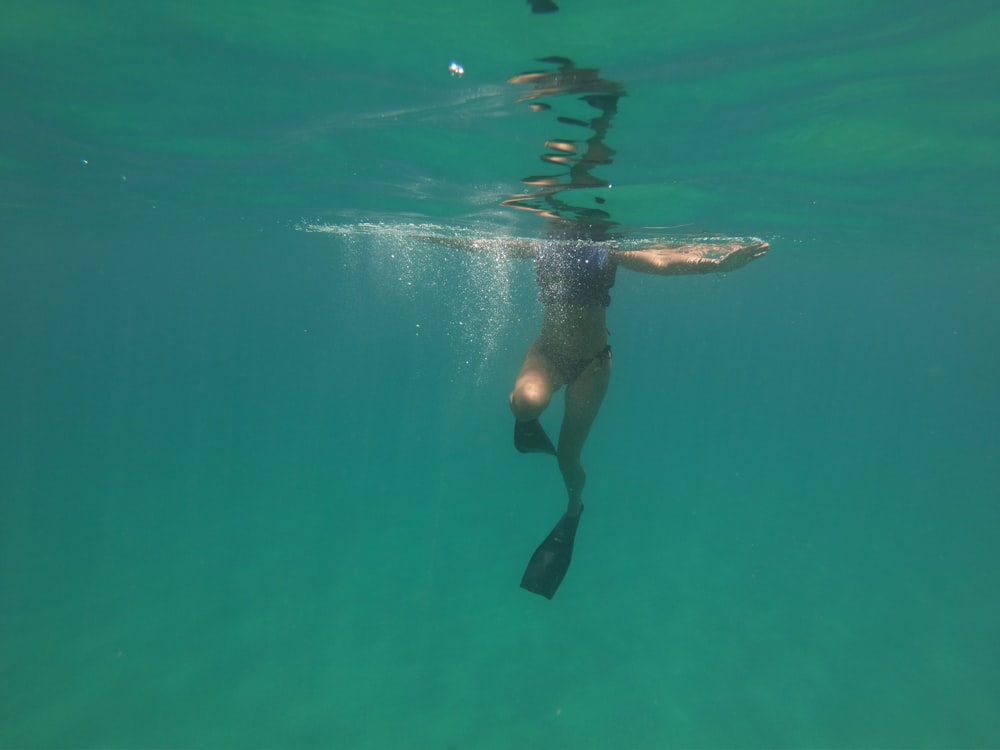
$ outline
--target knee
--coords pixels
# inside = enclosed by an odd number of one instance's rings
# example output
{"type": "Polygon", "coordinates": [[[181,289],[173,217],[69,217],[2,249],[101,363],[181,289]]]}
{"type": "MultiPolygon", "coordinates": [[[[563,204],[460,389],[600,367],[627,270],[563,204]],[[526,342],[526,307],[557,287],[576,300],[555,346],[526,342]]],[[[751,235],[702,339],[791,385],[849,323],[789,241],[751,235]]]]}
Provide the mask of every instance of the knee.
{"type": "Polygon", "coordinates": [[[547,407],[550,401],[551,394],[540,384],[532,380],[524,380],[517,383],[509,398],[510,407],[516,419],[525,421],[537,418],[547,407]]]}

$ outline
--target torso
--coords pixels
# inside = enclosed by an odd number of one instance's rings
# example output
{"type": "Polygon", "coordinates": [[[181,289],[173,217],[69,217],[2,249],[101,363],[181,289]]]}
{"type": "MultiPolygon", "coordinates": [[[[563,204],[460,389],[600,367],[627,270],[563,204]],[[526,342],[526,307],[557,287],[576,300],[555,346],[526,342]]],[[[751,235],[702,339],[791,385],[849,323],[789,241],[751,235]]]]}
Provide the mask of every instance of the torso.
{"type": "Polygon", "coordinates": [[[536,276],[539,287],[539,298],[543,305],[544,317],[539,343],[554,356],[569,359],[590,358],[607,346],[606,309],[610,301],[610,289],[614,285],[616,268],[614,259],[606,244],[581,241],[562,241],[544,245],[535,260],[536,276]]]}
{"type": "Polygon", "coordinates": [[[539,344],[553,354],[566,359],[581,359],[594,356],[608,344],[608,332],[606,326],[606,308],[598,306],[547,305],[543,307],[544,313],[542,328],[539,337],[539,344]]]}

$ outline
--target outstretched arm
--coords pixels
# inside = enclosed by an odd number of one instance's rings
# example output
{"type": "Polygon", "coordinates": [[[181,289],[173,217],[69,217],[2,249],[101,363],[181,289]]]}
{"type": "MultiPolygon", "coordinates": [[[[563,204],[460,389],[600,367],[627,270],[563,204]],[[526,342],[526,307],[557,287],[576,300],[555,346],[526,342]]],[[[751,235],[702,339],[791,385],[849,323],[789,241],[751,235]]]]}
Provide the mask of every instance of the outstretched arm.
{"type": "Polygon", "coordinates": [[[453,237],[434,235],[419,235],[414,238],[420,241],[470,252],[491,254],[515,258],[534,258],[538,247],[541,243],[537,241],[515,238],[477,238],[453,237]]]}
{"type": "Polygon", "coordinates": [[[769,249],[769,244],[762,240],[754,239],[746,243],[713,244],[707,243],[673,244],[657,243],[636,250],[615,252],[612,256],[620,266],[639,272],[662,275],[703,274],[735,270],[764,255],[769,249]]]}

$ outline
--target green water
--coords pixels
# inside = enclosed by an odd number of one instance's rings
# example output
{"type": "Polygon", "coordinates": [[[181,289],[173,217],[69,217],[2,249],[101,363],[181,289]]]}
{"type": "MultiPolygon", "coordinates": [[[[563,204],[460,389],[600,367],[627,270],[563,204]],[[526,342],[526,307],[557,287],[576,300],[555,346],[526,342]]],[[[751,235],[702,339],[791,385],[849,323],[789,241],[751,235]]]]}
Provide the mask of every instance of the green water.
{"type": "Polygon", "coordinates": [[[1000,13],[989,3],[740,2],[717,0],[681,5],[560,0],[560,13],[533,16],[525,3],[100,2],[5,0],[0,9],[0,743],[2,748],[481,748],[980,747],[1000,745],[1000,600],[996,595],[1000,485],[1000,307],[996,295],[1000,149],[1000,13]],[[660,278],[620,273],[608,317],[615,353],[614,381],[584,455],[590,479],[573,568],[552,602],[517,587],[524,564],[564,507],[562,481],[550,460],[513,451],[507,391],[539,322],[531,268],[416,245],[388,227],[412,221],[482,233],[540,236],[541,220],[500,206],[534,172],[553,118],[527,110],[508,79],[557,54],[626,87],[608,141],[616,151],[603,204],[626,232],[662,227],[769,238],[769,256],[726,277],[660,278]],[[309,222],[343,228],[338,234],[299,231],[309,222]]]}

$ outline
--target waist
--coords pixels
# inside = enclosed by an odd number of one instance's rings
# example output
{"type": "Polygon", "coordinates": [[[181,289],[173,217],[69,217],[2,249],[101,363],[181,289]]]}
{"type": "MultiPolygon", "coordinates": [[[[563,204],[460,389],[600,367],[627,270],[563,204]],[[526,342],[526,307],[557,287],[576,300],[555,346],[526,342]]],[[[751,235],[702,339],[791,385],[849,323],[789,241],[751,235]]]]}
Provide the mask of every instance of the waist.
{"type": "Polygon", "coordinates": [[[579,357],[591,356],[608,344],[605,308],[592,306],[550,305],[545,306],[541,332],[539,338],[550,351],[559,352],[562,356],[579,357]]]}

